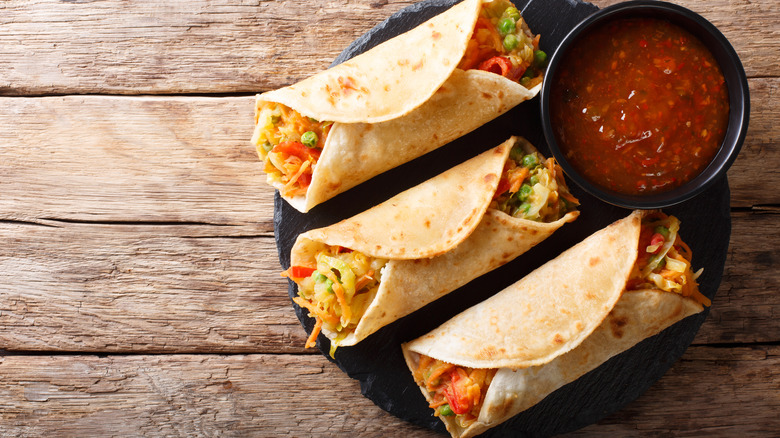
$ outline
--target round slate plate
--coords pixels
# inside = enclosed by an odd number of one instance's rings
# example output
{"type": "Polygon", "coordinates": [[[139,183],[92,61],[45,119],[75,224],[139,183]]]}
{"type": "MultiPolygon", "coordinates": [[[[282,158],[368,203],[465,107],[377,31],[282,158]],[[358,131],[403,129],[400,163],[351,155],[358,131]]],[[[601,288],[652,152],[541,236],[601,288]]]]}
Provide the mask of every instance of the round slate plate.
{"type": "MultiPolygon", "coordinates": [[[[380,330],[354,347],[339,347],[333,360],[328,356],[329,340],[320,334],[317,344],[322,353],[351,377],[360,381],[362,393],[381,408],[402,419],[445,433],[441,420],[433,416],[403,360],[400,345],[433,329],[459,312],[486,299],[594,232],[627,215],[630,211],[605,204],[571,184],[572,193],[581,201],[580,217],[516,260],[466,285],[443,298],[380,330]]],[[[691,342],[707,314],[705,310],[640,343],[633,348],[611,359],[593,371],[553,393],[537,405],[488,432],[484,436],[546,436],[568,432],[591,424],[620,409],[646,391],[680,357],[691,342]]],[[[500,143],[512,135],[523,135],[548,157],[549,151],[540,126],[539,101],[536,97],[467,135],[427,155],[383,174],[303,214],[293,209],[275,194],[275,229],[280,261],[285,270],[290,266],[290,251],[297,236],[306,230],[326,226],[359,213],[500,143]]],[[[705,267],[699,289],[712,299],[721,280],[730,234],[729,188],[725,178],[706,192],[685,203],[665,211],[681,219],[683,237],[694,252],[693,268],[705,267]]],[[[542,35],[541,49],[551,54],[571,28],[596,10],[595,6],[575,0],[521,0],[515,2],[533,31],[542,35]]],[[[423,22],[453,5],[453,0],[427,0],[400,11],[355,41],[334,61],[335,65],[423,22]]],[[[300,307],[292,304],[305,330],[310,333],[315,322],[300,307]]],[[[289,297],[297,295],[295,284],[290,282],[289,297]]]]}

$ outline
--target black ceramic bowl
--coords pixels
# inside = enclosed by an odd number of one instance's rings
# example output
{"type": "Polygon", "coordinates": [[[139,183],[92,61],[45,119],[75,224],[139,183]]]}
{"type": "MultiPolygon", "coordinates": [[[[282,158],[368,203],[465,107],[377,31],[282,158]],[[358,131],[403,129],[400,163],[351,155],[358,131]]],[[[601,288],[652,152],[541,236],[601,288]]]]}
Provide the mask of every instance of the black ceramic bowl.
{"type": "Polygon", "coordinates": [[[541,94],[541,111],[544,134],[553,154],[569,177],[586,191],[604,201],[621,207],[650,209],[674,205],[696,196],[725,175],[741,148],[747,131],[749,116],[749,92],[746,76],[738,55],[720,31],[703,17],[685,8],[669,3],[657,1],[640,0],[621,3],[600,10],[578,24],[563,40],[550,59],[541,94]],[[556,71],[569,54],[574,43],[592,29],[613,20],[623,18],[659,18],[680,26],[698,38],[713,54],[721,69],[728,89],[729,111],[727,130],[719,150],[709,165],[697,176],[688,182],[668,192],[643,195],[625,195],[599,186],[589,181],[573,168],[565,157],[551,121],[551,93],[556,84],[556,71]]]}

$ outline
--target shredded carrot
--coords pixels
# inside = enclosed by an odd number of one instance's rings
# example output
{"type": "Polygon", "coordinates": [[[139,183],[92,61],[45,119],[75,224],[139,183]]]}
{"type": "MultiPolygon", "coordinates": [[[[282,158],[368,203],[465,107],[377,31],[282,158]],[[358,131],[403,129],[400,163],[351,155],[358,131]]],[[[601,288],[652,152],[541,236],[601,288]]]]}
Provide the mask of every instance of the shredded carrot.
{"type": "Polygon", "coordinates": [[[309,310],[314,317],[321,320],[327,320],[331,324],[339,324],[339,319],[334,316],[329,314],[318,308],[308,301],[300,297],[294,297],[293,300],[296,304],[309,310]]]}
{"type": "Polygon", "coordinates": [[[433,371],[426,381],[426,386],[433,386],[433,382],[434,382],[443,374],[456,366],[442,362],[443,366],[439,367],[433,371]]]}
{"type": "Polygon", "coordinates": [[[307,160],[303,161],[298,170],[290,179],[285,185],[282,192],[286,195],[287,193],[308,168],[311,166],[311,162],[307,160]]]}
{"type": "Polygon", "coordinates": [[[331,270],[325,273],[326,277],[330,279],[333,283],[332,288],[337,298],[338,302],[341,307],[342,311],[342,317],[348,322],[351,318],[351,310],[346,300],[345,292],[341,284],[335,275],[331,270]]]}
{"type": "Polygon", "coordinates": [[[318,318],[312,331],[310,335],[305,344],[305,348],[310,348],[316,346],[316,340],[321,330],[323,324],[322,320],[318,318]]]}
{"type": "Polygon", "coordinates": [[[519,171],[518,171],[513,174],[513,178],[510,189],[509,188],[510,192],[515,193],[519,191],[521,186],[525,179],[529,176],[530,172],[527,167],[521,167],[519,171]]]}
{"type": "Polygon", "coordinates": [[[361,290],[361,289],[372,281],[374,280],[373,275],[374,275],[374,271],[372,269],[367,272],[356,281],[355,287],[355,291],[357,292],[361,290]]]}

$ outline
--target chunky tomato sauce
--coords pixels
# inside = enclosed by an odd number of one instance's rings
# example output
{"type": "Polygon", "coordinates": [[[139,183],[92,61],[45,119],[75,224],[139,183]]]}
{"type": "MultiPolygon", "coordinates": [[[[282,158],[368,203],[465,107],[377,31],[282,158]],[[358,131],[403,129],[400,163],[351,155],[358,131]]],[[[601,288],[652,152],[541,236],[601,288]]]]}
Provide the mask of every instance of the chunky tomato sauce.
{"type": "Polygon", "coordinates": [[[682,28],[664,20],[648,18],[626,18],[610,22],[590,32],[572,47],[567,60],[561,66],[550,98],[552,122],[560,146],[568,161],[591,182],[615,192],[636,195],[665,192],[683,184],[701,173],[717,153],[726,132],[729,111],[727,90],[724,78],[714,57],[698,39],[682,28]]]}

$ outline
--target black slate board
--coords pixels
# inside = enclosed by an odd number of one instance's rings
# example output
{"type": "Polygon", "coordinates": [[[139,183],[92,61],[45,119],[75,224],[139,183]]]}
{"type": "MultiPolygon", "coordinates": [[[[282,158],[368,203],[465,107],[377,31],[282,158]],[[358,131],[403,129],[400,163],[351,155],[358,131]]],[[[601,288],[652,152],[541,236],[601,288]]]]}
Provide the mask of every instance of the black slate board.
{"type": "MultiPolygon", "coordinates": [[[[400,344],[427,333],[459,312],[491,296],[594,232],[631,212],[602,202],[571,184],[572,193],[582,202],[580,219],[564,227],[526,254],[410,315],[380,330],[354,347],[343,347],[337,350],[334,360],[329,357],[329,340],[320,334],[317,344],[322,353],[351,377],[360,381],[362,393],[383,409],[402,419],[444,433],[445,429],[440,420],[433,416],[403,360],[400,344]]],[[[611,359],[595,370],[553,393],[537,405],[484,434],[493,437],[530,437],[555,435],[583,427],[619,410],[643,393],[669,369],[690,344],[707,314],[705,310],[642,342],[633,348],[611,359]]],[[[280,261],[285,270],[290,266],[290,251],[297,236],[306,230],[326,226],[365,210],[500,143],[512,135],[523,135],[546,156],[550,155],[540,125],[538,96],[465,136],[425,156],[383,174],[303,214],[293,209],[276,194],[274,222],[280,261]]],[[[729,182],[724,178],[705,192],[683,204],[664,210],[682,220],[681,234],[694,252],[693,269],[706,268],[700,280],[700,290],[712,299],[721,280],[730,236],[729,182]]],[[[515,2],[533,31],[542,35],[540,48],[551,55],[562,39],[577,23],[598,9],[594,5],[576,0],[520,0],[515,2]]],[[[355,41],[334,61],[335,65],[423,22],[453,5],[453,0],[427,0],[400,11],[355,41]]],[[[315,322],[301,308],[291,303],[305,330],[310,333],[315,322]]],[[[295,284],[290,281],[289,297],[297,295],[295,284]]]]}

